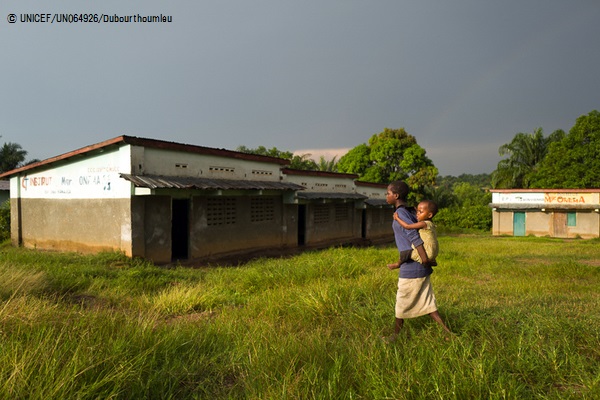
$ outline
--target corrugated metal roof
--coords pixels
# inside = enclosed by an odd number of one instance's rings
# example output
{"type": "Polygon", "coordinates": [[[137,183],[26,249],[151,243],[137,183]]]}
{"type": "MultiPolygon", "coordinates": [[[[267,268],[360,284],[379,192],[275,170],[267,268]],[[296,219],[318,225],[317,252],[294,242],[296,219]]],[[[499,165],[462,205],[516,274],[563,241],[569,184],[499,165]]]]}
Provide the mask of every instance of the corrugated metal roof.
{"type": "Polygon", "coordinates": [[[367,199],[366,201],[365,199],[365,204],[375,207],[380,207],[393,208],[393,206],[387,203],[387,201],[383,199],[367,199]]]}
{"type": "Polygon", "coordinates": [[[349,193],[327,192],[299,192],[296,196],[300,199],[312,200],[317,199],[352,199],[361,200],[369,198],[364,195],[356,193],[349,193]]]}
{"type": "Polygon", "coordinates": [[[121,177],[133,183],[136,187],[140,187],[154,189],[188,189],[211,190],[305,190],[303,186],[287,182],[258,181],[250,180],[232,180],[191,177],[144,175],[119,174],[121,177]]]}

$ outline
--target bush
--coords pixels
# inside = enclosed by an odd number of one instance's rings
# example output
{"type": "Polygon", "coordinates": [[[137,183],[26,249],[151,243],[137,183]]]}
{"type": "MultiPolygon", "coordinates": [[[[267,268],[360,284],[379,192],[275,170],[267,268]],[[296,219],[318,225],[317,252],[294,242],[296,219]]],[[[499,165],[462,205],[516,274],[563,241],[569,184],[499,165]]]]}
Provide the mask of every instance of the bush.
{"type": "Polygon", "coordinates": [[[435,223],[443,227],[452,228],[474,229],[484,231],[489,231],[492,226],[492,211],[488,206],[474,205],[475,206],[456,207],[452,207],[441,209],[435,217],[435,223]]]}
{"type": "Polygon", "coordinates": [[[10,201],[8,200],[0,205],[0,242],[10,238],[10,201]]]}

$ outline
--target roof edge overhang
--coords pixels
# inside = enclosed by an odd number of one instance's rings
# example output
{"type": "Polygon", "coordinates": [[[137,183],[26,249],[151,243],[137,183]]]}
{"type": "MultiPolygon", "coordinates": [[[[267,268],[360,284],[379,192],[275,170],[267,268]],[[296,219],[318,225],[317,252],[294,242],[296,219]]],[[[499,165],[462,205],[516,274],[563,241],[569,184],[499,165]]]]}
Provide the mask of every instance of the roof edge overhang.
{"type": "Polygon", "coordinates": [[[561,189],[490,189],[489,191],[492,193],[600,193],[600,188],[588,188],[584,189],[570,188],[563,188],[561,189]]]}
{"type": "Polygon", "coordinates": [[[336,200],[349,200],[347,199],[356,200],[364,200],[368,199],[368,196],[356,193],[334,192],[298,192],[296,195],[297,198],[307,200],[325,199],[336,200]]]}
{"type": "Polygon", "coordinates": [[[498,210],[547,210],[545,211],[554,210],[559,210],[563,211],[572,210],[596,210],[600,208],[600,204],[555,204],[533,203],[529,204],[511,203],[490,203],[488,207],[498,210]]]}
{"type": "Polygon", "coordinates": [[[388,184],[376,183],[372,182],[368,182],[364,181],[356,180],[355,183],[356,186],[362,186],[380,188],[387,188],[388,186],[388,184]]]}
{"type": "Polygon", "coordinates": [[[7,177],[38,168],[42,167],[77,156],[83,155],[115,145],[126,145],[139,146],[158,149],[224,157],[253,161],[272,163],[283,165],[289,165],[290,161],[285,159],[239,152],[230,150],[205,147],[201,146],[151,139],[123,135],[91,145],[34,163],[0,174],[0,178],[7,177]]]}
{"type": "Polygon", "coordinates": [[[355,179],[359,177],[359,175],[353,174],[342,173],[325,171],[320,171],[302,170],[287,168],[283,168],[281,173],[288,175],[313,176],[322,177],[345,178],[355,179]]]}
{"type": "Polygon", "coordinates": [[[0,174],[0,178],[9,177],[16,174],[48,165],[57,162],[71,158],[75,156],[86,154],[91,152],[109,147],[124,142],[124,136],[120,136],[115,138],[84,147],[76,150],[53,157],[37,162],[0,174]]]}

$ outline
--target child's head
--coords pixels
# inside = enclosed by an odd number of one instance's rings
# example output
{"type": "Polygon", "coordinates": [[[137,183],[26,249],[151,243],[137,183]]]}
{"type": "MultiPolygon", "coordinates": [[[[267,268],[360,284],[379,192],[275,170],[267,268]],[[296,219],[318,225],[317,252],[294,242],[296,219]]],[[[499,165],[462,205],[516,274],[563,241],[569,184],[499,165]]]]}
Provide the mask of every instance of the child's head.
{"type": "Polygon", "coordinates": [[[387,193],[386,195],[386,199],[389,204],[394,204],[396,199],[405,202],[407,198],[409,191],[409,187],[405,182],[401,181],[394,181],[388,185],[387,193]]]}
{"type": "Polygon", "coordinates": [[[418,204],[416,214],[417,220],[420,221],[430,220],[437,214],[438,210],[437,204],[431,200],[423,200],[418,204]]]}

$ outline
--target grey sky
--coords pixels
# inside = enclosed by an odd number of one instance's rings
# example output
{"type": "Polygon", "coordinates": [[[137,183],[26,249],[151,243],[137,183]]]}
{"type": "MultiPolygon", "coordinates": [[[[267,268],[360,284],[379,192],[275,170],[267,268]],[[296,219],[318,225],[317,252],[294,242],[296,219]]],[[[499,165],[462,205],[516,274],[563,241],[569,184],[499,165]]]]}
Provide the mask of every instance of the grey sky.
{"type": "Polygon", "coordinates": [[[530,132],[541,126],[547,135],[557,129],[570,130],[578,117],[600,107],[600,4],[597,0],[419,1],[310,0],[234,1],[58,1],[4,0],[0,5],[0,128],[1,142],[18,142],[34,158],[44,159],[123,134],[229,149],[242,145],[276,147],[282,150],[330,154],[332,149],[348,149],[364,142],[384,128],[405,128],[426,151],[442,175],[493,172],[499,160],[498,147],[510,141],[517,132],[530,132]],[[86,13],[115,15],[172,15],[172,23],[20,23],[20,14],[37,13],[86,13]],[[16,13],[17,23],[8,24],[7,15],[16,13]]]}

